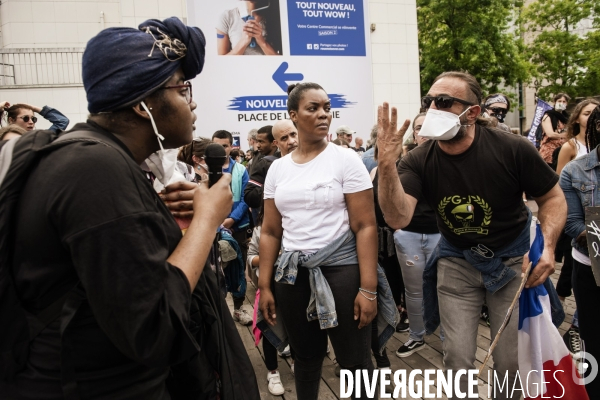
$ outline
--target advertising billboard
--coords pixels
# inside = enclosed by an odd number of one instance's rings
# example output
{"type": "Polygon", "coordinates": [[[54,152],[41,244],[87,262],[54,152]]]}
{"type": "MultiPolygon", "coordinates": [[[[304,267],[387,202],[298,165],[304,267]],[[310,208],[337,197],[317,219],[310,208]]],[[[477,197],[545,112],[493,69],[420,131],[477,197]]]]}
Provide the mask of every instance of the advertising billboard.
{"type": "Polygon", "coordinates": [[[200,27],[207,38],[205,70],[194,81],[194,99],[197,104],[196,136],[210,137],[217,130],[225,129],[231,132],[244,150],[248,147],[246,139],[249,131],[287,118],[287,85],[300,82],[316,82],[326,90],[332,102],[332,115],[331,134],[339,125],[348,125],[363,137],[367,137],[374,122],[371,61],[367,15],[368,5],[367,0],[307,1],[278,0],[226,0],[215,2],[188,0],[188,24],[200,27]]]}

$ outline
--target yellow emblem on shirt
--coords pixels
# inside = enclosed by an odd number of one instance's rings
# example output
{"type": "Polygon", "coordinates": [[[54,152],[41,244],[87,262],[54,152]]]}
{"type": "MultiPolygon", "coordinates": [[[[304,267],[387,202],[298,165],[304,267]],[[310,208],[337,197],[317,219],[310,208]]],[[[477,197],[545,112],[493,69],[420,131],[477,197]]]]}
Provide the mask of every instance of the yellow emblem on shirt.
{"type": "Polygon", "coordinates": [[[487,235],[490,231],[486,228],[490,225],[492,217],[492,211],[490,206],[484,199],[479,196],[470,195],[465,197],[457,195],[444,197],[438,205],[437,210],[441,218],[451,231],[458,235],[465,233],[474,233],[483,235],[487,235]],[[476,221],[481,221],[478,227],[476,221]]]}

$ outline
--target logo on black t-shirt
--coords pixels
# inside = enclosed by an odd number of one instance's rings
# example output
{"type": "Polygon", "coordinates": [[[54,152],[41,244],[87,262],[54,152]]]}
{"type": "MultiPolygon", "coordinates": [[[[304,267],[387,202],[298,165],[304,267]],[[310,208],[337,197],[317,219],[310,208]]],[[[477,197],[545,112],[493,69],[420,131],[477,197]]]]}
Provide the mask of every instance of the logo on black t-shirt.
{"type": "Polygon", "coordinates": [[[492,212],[491,208],[487,202],[479,196],[470,195],[465,197],[457,195],[444,197],[439,204],[437,209],[441,218],[451,231],[458,235],[465,233],[474,233],[488,236],[489,230],[485,228],[490,226],[492,216],[492,212]]]}

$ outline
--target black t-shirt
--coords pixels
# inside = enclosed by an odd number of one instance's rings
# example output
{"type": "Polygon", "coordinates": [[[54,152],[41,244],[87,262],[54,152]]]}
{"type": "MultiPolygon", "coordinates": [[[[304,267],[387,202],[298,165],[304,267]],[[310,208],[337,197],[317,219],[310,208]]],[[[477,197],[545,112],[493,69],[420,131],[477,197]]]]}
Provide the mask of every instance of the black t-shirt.
{"type": "Polygon", "coordinates": [[[439,230],[448,241],[457,247],[464,249],[480,243],[493,250],[502,248],[514,240],[526,224],[528,212],[522,198],[523,191],[535,197],[544,195],[556,185],[558,177],[543,160],[535,148],[525,138],[498,130],[488,129],[477,125],[474,141],[466,151],[458,155],[448,155],[441,150],[435,141],[429,141],[410,152],[400,163],[398,171],[405,192],[417,199],[423,198],[435,211],[439,230]]]}
{"type": "MultiPolygon", "coordinates": [[[[424,234],[430,234],[439,233],[436,220],[435,213],[425,201],[419,201],[417,205],[410,224],[401,230],[424,234]]],[[[378,192],[378,172],[376,172],[373,182],[373,189],[375,204],[375,211],[377,226],[384,227],[391,229],[385,221],[382,210],[379,205],[378,192]]]]}
{"type": "Polygon", "coordinates": [[[423,234],[432,234],[439,233],[435,213],[426,201],[421,200],[417,203],[411,222],[404,228],[401,230],[423,234]]]}
{"type": "MultiPolygon", "coordinates": [[[[17,216],[16,245],[13,266],[16,287],[25,307],[34,312],[44,309],[80,280],[86,294],[86,299],[71,322],[62,340],[70,348],[79,392],[83,398],[129,398],[162,399],[170,398],[165,385],[169,370],[168,365],[187,360],[200,349],[188,329],[191,295],[189,283],[183,272],[166,261],[181,239],[181,231],[172,216],[126,148],[116,137],[93,124],[77,124],[73,130],[94,130],[103,134],[116,146],[121,146],[126,154],[102,144],[81,142],[62,147],[43,157],[29,177],[21,196],[17,216]]],[[[50,324],[32,343],[27,368],[18,375],[17,382],[22,398],[62,398],[59,320],[50,324]]]]}

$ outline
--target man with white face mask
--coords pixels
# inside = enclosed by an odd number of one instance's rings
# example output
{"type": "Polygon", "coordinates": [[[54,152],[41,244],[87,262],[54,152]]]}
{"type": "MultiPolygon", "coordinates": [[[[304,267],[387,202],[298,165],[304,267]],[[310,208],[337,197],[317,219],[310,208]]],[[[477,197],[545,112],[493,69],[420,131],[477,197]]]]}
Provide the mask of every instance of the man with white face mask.
{"type": "MultiPolygon", "coordinates": [[[[455,371],[474,368],[478,321],[482,304],[486,300],[489,308],[492,338],[496,335],[519,286],[521,273],[528,266],[529,234],[531,215],[522,200],[522,192],[532,194],[539,206],[538,216],[545,238],[545,248],[541,259],[526,283],[527,288],[543,284],[558,304],[556,319],[560,321],[562,310],[548,277],[554,272],[554,255],[555,243],[566,218],[566,202],[557,182],[558,178],[541,158],[533,146],[521,137],[486,127],[488,121],[480,117],[482,95],[480,86],[473,76],[460,72],[446,72],[437,77],[421,106],[428,111],[419,135],[430,139],[403,158],[397,170],[395,164],[401,150],[402,139],[409,125],[408,119],[398,131],[396,109],[384,104],[378,109],[379,201],[387,223],[394,229],[402,229],[410,222],[418,201],[427,201],[436,212],[437,224],[442,237],[424,272],[424,321],[427,334],[432,334],[441,322],[445,337],[443,344],[445,368],[455,371]]],[[[518,368],[517,339],[518,318],[512,317],[493,353],[494,367],[499,376],[509,375],[508,387],[512,387],[518,368]]],[[[506,387],[498,398],[509,398],[506,387]]],[[[460,382],[463,390],[467,390],[467,379],[460,382]]]]}

